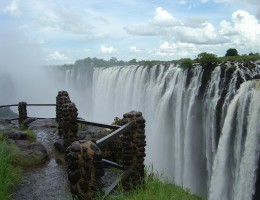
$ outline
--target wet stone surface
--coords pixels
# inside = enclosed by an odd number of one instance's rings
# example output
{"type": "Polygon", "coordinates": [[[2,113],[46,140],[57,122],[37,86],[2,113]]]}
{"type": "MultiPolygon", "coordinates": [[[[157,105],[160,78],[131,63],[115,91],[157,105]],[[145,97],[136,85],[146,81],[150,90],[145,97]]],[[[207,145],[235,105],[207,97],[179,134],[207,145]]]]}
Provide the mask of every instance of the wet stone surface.
{"type": "MultiPolygon", "coordinates": [[[[22,183],[18,187],[13,193],[12,198],[14,200],[72,200],[68,178],[67,173],[67,167],[64,158],[64,154],[59,153],[55,148],[54,145],[55,142],[60,140],[56,127],[55,121],[51,119],[38,119],[29,124],[29,129],[34,130],[37,135],[37,141],[43,144],[47,151],[50,158],[50,161],[40,166],[33,168],[29,169],[24,173],[22,183]]],[[[123,171],[112,169],[106,168],[105,174],[102,178],[103,187],[104,189],[110,186],[119,175],[123,171]]],[[[108,133],[108,131],[102,128],[89,126],[85,131],[85,135],[81,133],[84,138],[94,138],[98,139],[102,137],[108,133]]]]}
{"type": "Polygon", "coordinates": [[[38,121],[37,119],[29,128],[35,130],[37,137],[37,141],[43,144],[47,151],[50,157],[50,161],[47,163],[32,169],[25,171],[22,182],[13,194],[12,199],[17,200],[59,200],[61,199],[68,200],[72,199],[67,178],[66,166],[64,161],[63,154],[58,153],[55,149],[53,145],[55,141],[59,139],[58,135],[56,131],[53,127],[53,121],[48,120],[46,125],[43,120],[38,121]]]}

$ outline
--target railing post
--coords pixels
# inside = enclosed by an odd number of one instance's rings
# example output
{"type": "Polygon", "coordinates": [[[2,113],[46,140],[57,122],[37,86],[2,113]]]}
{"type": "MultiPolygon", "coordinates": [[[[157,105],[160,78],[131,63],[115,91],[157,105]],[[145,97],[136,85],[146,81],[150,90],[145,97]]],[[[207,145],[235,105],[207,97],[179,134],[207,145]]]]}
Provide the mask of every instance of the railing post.
{"type": "Polygon", "coordinates": [[[145,140],[146,136],[145,135],[145,121],[143,117],[141,112],[137,112],[133,111],[123,115],[123,121],[122,119],[123,124],[130,123],[128,122],[134,121],[134,124],[130,130],[123,135],[123,165],[127,168],[128,168],[132,165],[134,165],[134,169],[133,171],[127,179],[123,183],[123,187],[125,190],[129,190],[132,188],[141,187],[144,183],[144,169],[145,171],[144,159],[146,155],[145,152],[146,141],[145,140]]]}
{"type": "Polygon", "coordinates": [[[71,102],[67,91],[59,91],[57,96],[56,97],[56,121],[58,125],[58,133],[61,137],[63,134],[63,116],[62,112],[63,106],[64,104],[69,103],[71,102]]]}
{"type": "Polygon", "coordinates": [[[72,194],[77,196],[79,200],[80,199],[94,200],[95,194],[99,190],[101,186],[100,182],[101,178],[104,174],[104,170],[102,166],[102,154],[96,144],[90,141],[86,140],[80,140],[72,143],[68,148],[66,152],[65,158],[68,164],[68,179],[71,184],[70,186],[72,194]]]}
{"type": "Polygon", "coordinates": [[[19,118],[19,127],[22,128],[24,122],[27,118],[27,103],[25,102],[19,102],[18,106],[19,118]]]}
{"type": "Polygon", "coordinates": [[[70,143],[72,143],[75,139],[78,131],[77,120],[78,113],[76,112],[78,111],[74,103],[65,103],[67,104],[63,104],[62,111],[62,118],[63,134],[63,138],[67,140],[70,143]]]}

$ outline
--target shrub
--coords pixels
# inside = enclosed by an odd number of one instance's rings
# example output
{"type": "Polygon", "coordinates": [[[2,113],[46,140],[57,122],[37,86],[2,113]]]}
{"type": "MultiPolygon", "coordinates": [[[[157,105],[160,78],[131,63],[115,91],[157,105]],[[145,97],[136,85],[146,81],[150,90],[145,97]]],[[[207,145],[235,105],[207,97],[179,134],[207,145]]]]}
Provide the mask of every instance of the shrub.
{"type": "Polygon", "coordinates": [[[234,48],[229,48],[226,52],[225,56],[238,56],[238,51],[234,48]]]}
{"type": "Polygon", "coordinates": [[[203,52],[203,53],[198,54],[196,59],[201,65],[205,67],[206,66],[208,66],[214,63],[216,63],[220,61],[218,57],[217,56],[217,55],[210,53],[203,52]]]}
{"type": "Polygon", "coordinates": [[[183,70],[188,69],[192,67],[192,63],[193,63],[192,59],[188,58],[182,58],[184,59],[180,59],[180,68],[185,69],[183,70]]]}

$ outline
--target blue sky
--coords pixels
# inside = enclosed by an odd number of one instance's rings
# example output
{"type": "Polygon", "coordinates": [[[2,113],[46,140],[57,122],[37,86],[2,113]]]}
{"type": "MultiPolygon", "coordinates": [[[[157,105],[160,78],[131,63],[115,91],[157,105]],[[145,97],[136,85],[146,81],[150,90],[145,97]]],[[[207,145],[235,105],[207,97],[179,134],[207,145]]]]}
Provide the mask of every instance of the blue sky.
{"type": "Polygon", "coordinates": [[[236,48],[240,54],[247,54],[251,52],[260,52],[260,0],[160,0],[108,0],[1,0],[0,5],[0,23],[1,27],[0,40],[0,52],[5,52],[8,45],[16,49],[12,54],[15,60],[16,53],[20,55],[20,51],[33,52],[32,57],[38,56],[45,65],[71,63],[78,59],[93,57],[108,59],[115,56],[120,60],[129,60],[135,58],[139,60],[172,60],[187,57],[193,58],[200,53],[205,51],[223,56],[228,48],[236,48]]]}

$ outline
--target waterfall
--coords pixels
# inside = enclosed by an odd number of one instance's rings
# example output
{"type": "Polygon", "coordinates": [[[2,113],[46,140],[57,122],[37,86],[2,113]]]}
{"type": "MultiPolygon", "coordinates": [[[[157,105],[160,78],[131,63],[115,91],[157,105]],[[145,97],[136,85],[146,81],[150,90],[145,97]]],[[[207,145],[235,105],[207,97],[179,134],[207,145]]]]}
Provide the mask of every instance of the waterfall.
{"type": "Polygon", "coordinates": [[[249,81],[242,84],[237,94],[232,101],[228,109],[218,147],[218,149],[214,163],[209,195],[209,200],[239,200],[252,199],[252,195],[254,194],[254,185],[256,181],[256,176],[258,165],[260,141],[260,126],[259,122],[260,114],[260,106],[259,102],[260,96],[259,81],[249,81]]]}
{"type": "Polygon", "coordinates": [[[216,125],[217,121],[216,116],[216,112],[217,104],[220,98],[221,98],[221,94],[224,88],[219,86],[220,82],[221,69],[219,65],[212,73],[211,76],[204,98],[203,103],[203,126],[205,147],[207,164],[207,181],[208,179],[207,185],[209,185],[209,181],[212,174],[212,168],[214,156],[217,148],[217,130],[216,125]]]}
{"type": "Polygon", "coordinates": [[[111,123],[116,116],[121,118],[124,113],[134,110],[141,111],[146,121],[146,130],[147,142],[145,163],[160,173],[167,180],[189,190],[193,193],[208,196],[210,200],[230,200],[249,199],[253,196],[259,152],[259,128],[256,121],[260,112],[257,102],[259,98],[258,81],[246,81],[252,79],[260,73],[259,61],[257,61],[254,68],[249,69],[245,66],[238,64],[230,63],[214,67],[206,80],[204,69],[198,65],[189,70],[183,70],[174,64],[169,65],[137,66],[98,68],[73,68],[64,72],[65,86],[71,97],[76,96],[73,101],[78,105],[80,116],[90,121],[111,123]],[[201,87],[204,83],[207,87],[201,87]]]}

